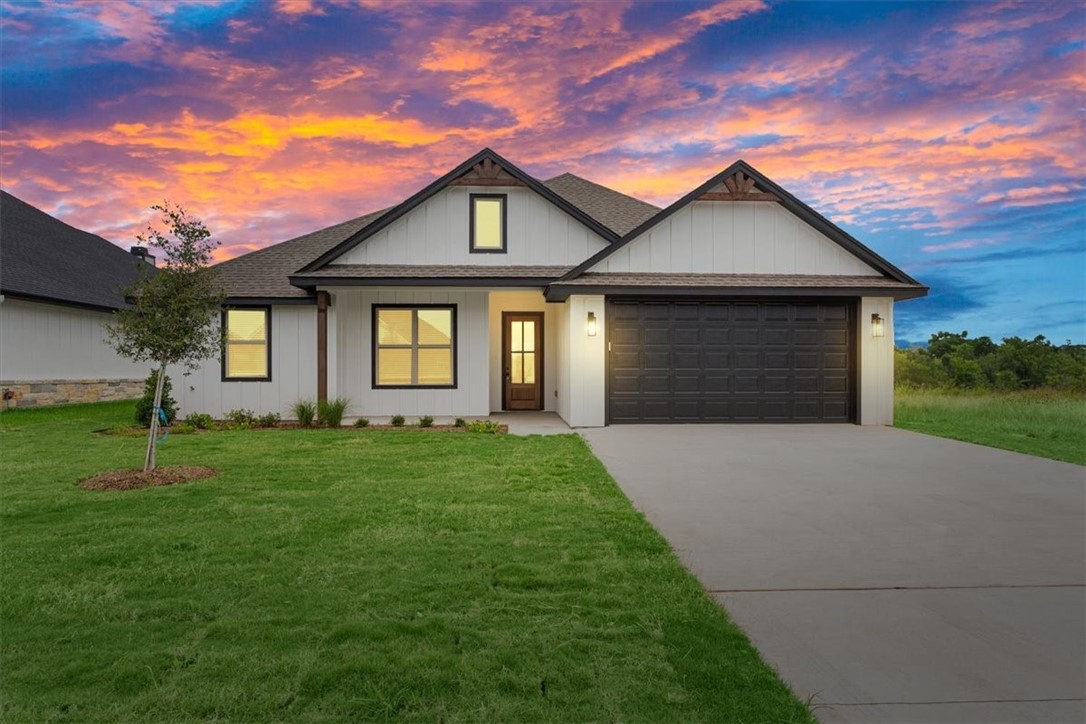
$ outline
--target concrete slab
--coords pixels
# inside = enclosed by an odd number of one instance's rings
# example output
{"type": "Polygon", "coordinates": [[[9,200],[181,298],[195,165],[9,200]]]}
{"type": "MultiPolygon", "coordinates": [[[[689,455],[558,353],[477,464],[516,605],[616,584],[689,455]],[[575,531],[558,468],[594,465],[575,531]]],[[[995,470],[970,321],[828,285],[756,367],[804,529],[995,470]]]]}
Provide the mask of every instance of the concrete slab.
{"type": "Polygon", "coordinates": [[[895,429],[840,425],[708,426],[621,426],[580,431],[635,504],[672,544],[683,561],[714,594],[801,697],[834,707],[816,712],[824,721],[1084,721],[1086,687],[1086,468],[895,429]]]}
{"type": "Polygon", "coordinates": [[[511,412],[492,413],[488,418],[509,426],[509,434],[518,435],[547,435],[568,434],[572,432],[568,425],[555,412],[531,411],[517,411],[511,412]]]}

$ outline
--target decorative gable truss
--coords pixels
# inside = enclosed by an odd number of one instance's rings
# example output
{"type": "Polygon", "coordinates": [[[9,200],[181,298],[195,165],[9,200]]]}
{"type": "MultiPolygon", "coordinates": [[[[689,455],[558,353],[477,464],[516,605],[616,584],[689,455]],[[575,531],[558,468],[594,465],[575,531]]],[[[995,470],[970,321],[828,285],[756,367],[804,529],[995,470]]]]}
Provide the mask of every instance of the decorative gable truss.
{"type": "Polygon", "coordinates": [[[722,181],[700,195],[696,200],[707,201],[760,201],[779,202],[780,198],[775,194],[763,191],[757,187],[757,183],[755,179],[745,175],[741,169],[733,175],[726,177],[722,181]]]}
{"type": "Polygon", "coordinates": [[[512,186],[526,187],[526,183],[508,172],[490,157],[486,157],[461,176],[450,181],[448,186],[502,186],[507,187],[512,186]]]}

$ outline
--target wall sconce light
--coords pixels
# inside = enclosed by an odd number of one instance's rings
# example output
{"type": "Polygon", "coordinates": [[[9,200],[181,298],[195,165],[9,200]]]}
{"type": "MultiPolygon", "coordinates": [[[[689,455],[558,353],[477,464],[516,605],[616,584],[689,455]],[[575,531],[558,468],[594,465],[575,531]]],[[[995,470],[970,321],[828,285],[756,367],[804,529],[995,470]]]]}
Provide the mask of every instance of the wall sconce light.
{"type": "Polygon", "coordinates": [[[872,337],[879,338],[884,337],[884,323],[883,318],[878,314],[876,313],[871,315],[871,329],[872,337]]]}
{"type": "Polygon", "coordinates": [[[587,315],[587,335],[591,337],[597,336],[598,328],[597,319],[595,313],[590,311],[587,315]]]}

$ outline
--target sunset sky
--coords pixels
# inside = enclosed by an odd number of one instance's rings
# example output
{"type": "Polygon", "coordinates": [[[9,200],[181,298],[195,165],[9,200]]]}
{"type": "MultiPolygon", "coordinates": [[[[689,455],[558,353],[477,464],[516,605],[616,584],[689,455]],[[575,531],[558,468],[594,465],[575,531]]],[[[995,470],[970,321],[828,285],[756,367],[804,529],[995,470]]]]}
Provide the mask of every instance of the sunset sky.
{"type": "Polygon", "coordinates": [[[663,206],[741,157],[933,289],[930,297],[898,306],[898,340],[921,341],[940,328],[996,337],[1043,335],[1086,344],[1086,224],[1083,109],[1086,105],[1086,11],[1081,3],[786,3],[741,0],[719,3],[380,3],[367,0],[286,0],[42,2],[0,0],[0,186],[44,211],[127,247],[151,219],[149,206],[165,199],[181,203],[222,241],[224,259],[396,203],[487,145],[541,179],[568,171],[663,206]]]}

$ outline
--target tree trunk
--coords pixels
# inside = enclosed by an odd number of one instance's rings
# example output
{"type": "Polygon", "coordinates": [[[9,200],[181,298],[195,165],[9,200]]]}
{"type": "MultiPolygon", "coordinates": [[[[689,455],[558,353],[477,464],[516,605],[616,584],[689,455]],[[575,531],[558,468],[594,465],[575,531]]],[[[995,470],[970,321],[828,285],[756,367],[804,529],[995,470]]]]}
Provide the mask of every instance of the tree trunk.
{"type": "Polygon", "coordinates": [[[166,374],[166,363],[161,363],[157,375],[154,403],[149,429],[148,442],[145,460],[144,471],[149,472],[154,470],[156,466],[156,453],[157,437],[159,426],[159,411],[162,401],[164,382],[166,374]]]}

